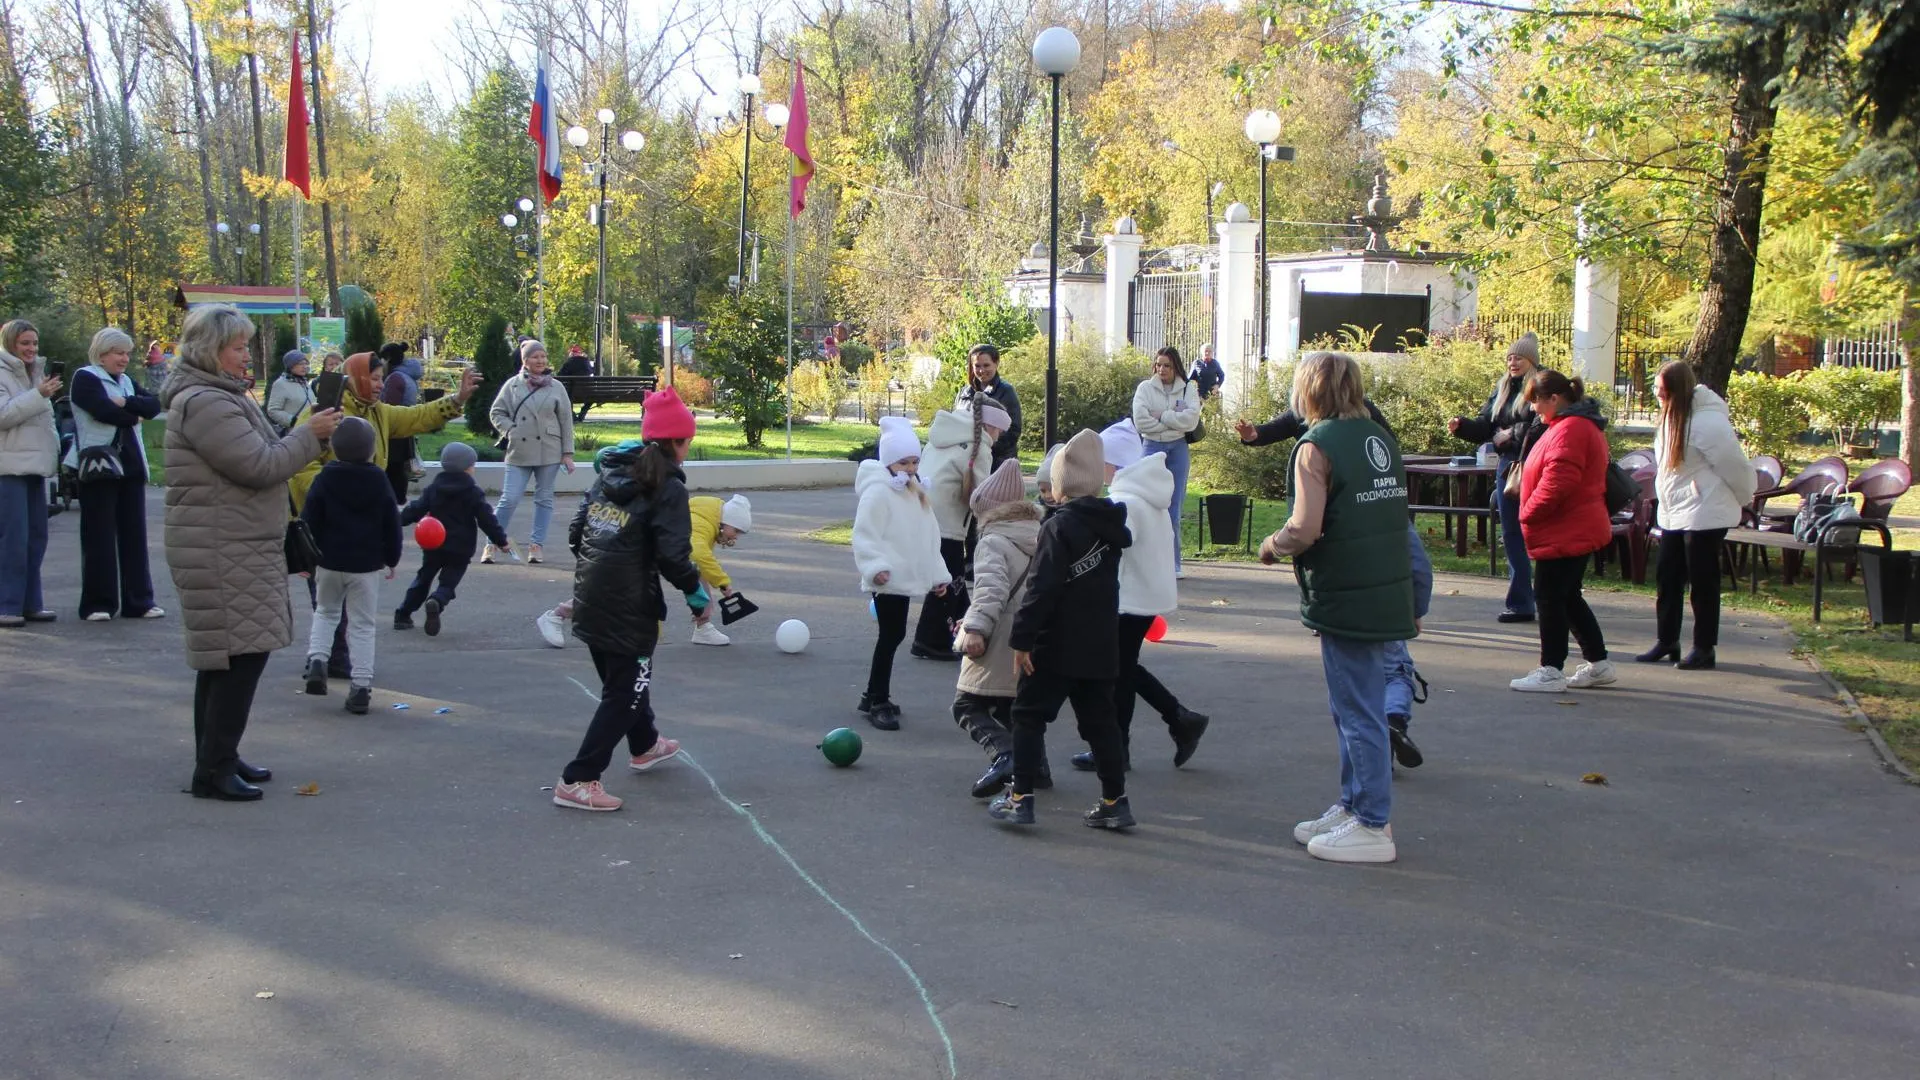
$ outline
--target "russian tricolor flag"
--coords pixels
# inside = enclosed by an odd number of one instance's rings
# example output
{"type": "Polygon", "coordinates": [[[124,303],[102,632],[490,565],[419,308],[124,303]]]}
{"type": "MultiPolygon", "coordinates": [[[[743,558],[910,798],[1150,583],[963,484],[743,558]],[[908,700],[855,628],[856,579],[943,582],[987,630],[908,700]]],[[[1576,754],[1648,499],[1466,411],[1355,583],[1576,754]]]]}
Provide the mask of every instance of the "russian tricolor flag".
{"type": "Polygon", "coordinates": [[[538,150],[538,181],[545,202],[550,204],[559,193],[562,183],[562,164],[559,131],[551,100],[548,51],[543,48],[538,58],[536,80],[531,103],[531,113],[528,131],[538,150]]]}

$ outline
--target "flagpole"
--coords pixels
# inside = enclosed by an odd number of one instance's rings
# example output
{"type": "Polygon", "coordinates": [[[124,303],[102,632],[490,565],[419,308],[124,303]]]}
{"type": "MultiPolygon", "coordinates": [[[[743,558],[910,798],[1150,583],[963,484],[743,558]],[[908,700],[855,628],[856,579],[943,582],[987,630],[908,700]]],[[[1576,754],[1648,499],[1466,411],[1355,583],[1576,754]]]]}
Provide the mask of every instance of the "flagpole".
{"type": "Polygon", "coordinates": [[[304,351],[307,346],[302,330],[301,319],[302,302],[304,295],[302,287],[302,260],[303,200],[296,193],[293,202],[293,282],[294,286],[293,307],[294,327],[296,334],[296,348],[304,351]]]}
{"type": "Polygon", "coordinates": [[[793,328],[794,287],[794,214],[789,211],[786,234],[786,338],[787,364],[786,393],[786,459],[791,461],[793,445],[793,395],[794,343],[793,328]]]}

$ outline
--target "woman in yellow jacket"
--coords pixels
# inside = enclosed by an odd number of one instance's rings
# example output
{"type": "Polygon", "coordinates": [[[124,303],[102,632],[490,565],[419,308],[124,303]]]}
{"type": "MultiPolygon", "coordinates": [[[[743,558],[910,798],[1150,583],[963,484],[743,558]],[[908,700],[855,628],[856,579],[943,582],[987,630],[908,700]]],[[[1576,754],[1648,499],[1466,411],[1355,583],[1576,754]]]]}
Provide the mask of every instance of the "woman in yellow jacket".
{"type": "MultiPolygon", "coordinates": [[[[732,547],[751,527],[751,507],[748,499],[736,493],[723,503],[718,497],[700,496],[689,499],[693,560],[710,594],[724,596],[731,594],[731,579],[716,557],[715,546],[732,547]]],[[[696,616],[692,641],[698,645],[727,646],[731,641],[712,621],[713,604],[696,616]]]]}

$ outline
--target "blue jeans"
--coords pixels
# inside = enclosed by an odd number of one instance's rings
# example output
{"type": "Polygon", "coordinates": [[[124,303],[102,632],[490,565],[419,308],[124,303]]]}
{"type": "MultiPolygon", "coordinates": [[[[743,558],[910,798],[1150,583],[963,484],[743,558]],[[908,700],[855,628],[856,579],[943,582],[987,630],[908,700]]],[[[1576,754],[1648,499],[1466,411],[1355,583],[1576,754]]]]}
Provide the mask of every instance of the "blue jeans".
{"type": "Polygon", "coordinates": [[[509,530],[512,517],[531,481],[536,491],[533,498],[535,510],[530,543],[543,546],[553,514],[555,501],[554,485],[561,465],[557,463],[552,465],[529,467],[509,465],[502,495],[494,510],[503,531],[509,530]]]}
{"type": "MultiPolygon", "coordinates": [[[[1499,514],[1503,547],[1509,570],[1509,586],[1505,605],[1507,610],[1525,614],[1534,614],[1536,607],[1532,578],[1532,570],[1519,518],[1519,499],[1506,496],[1504,482],[1506,474],[1504,470],[1495,476],[1495,504],[1499,514]]],[[[1508,467],[1514,469],[1522,468],[1518,461],[1513,461],[1508,467]]]]}
{"type": "Polygon", "coordinates": [[[7,475],[0,477],[0,615],[19,616],[46,610],[42,592],[41,569],[48,542],[48,520],[45,477],[7,475]]]}
{"type": "Polygon", "coordinates": [[[1389,823],[1391,808],[1391,772],[1388,731],[1384,708],[1385,690],[1386,643],[1343,638],[1323,631],[1320,638],[1323,667],[1340,747],[1341,773],[1341,802],[1362,824],[1377,828],[1389,823]]]}
{"type": "Polygon", "coordinates": [[[1144,454],[1149,455],[1162,452],[1166,457],[1166,464],[1174,479],[1174,492],[1169,511],[1173,533],[1176,572],[1182,567],[1182,544],[1181,521],[1190,468],[1190,448],[1182,438],[1164,442],[1148,440],[1144,442],[1144,454]]]}
{"type": "Polygon", "coordinates": [[[1411,717],[1415,688],[1415,667],[1406,641],[1385,642],[1384,676],[1385,680],[1385,715],[1411,717]]]}

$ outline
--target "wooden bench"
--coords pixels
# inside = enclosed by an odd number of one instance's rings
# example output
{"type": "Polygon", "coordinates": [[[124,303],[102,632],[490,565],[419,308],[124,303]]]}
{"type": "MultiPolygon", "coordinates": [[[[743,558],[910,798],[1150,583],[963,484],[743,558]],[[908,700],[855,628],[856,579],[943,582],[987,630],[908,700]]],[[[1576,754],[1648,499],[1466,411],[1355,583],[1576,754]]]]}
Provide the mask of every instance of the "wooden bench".
{"type": "MultiPolygon", "coordinates": [[[[1829,545],[1823,535],[1813,545],[1798,539],[1790,532],[1765,531],[1744,527],[1727,530],[1726,545],[1747,545],[1757,548],[1768,548],[1783,551],[1783,578],[1785,584],[1792,585],[1795,566],[1799,557],[1808,552],[1813,552],[1813,621],[1820,622],[1823,602],[1824,564],[1829,552],[1838,553],[1854,549],[1858,544],[1829,545]]],[[[1847,522],[1845,526],[1877,531],[1885,544],[1891,548],[1890,534],[1884,524],[1870,521],[1847,522]]],[[[1751,559],[1750,593],[1756,593],[1762,560],[1757,557],[1751,559]]]]}
{"type": "Polygon", "coordinates": [[[559,381],[567,391],[570,402],[576,407],[615,404],[643,404],[645,395],[656,390],[657,380],[655,376],[558,376],[559,381]]]}

